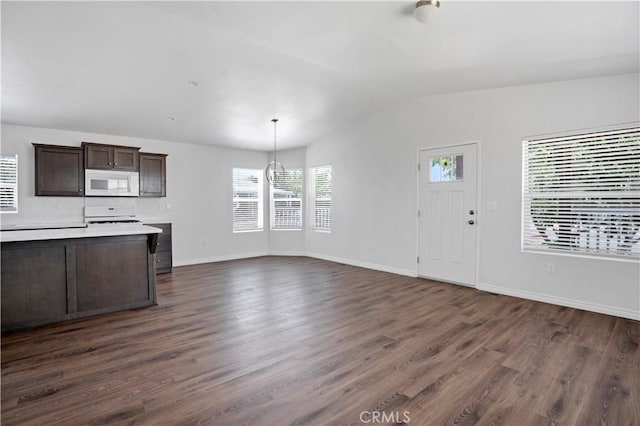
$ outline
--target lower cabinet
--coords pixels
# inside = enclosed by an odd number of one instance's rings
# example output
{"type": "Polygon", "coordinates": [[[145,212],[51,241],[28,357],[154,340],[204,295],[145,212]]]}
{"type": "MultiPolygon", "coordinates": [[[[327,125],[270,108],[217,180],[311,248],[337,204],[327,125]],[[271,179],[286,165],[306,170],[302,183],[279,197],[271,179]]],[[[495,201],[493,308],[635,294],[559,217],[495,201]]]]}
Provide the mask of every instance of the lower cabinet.
{"type": "Polygon", "coordinates": [[[12,243],[3,243],[1,254],[1,315],[2,329],[11,328],[15,325],[24,323],[44,321],[50,318],[62,317],[68,313],[66,260],[66,253],[65,246],[49,246],[29,247],[24,245],[11,247],[12,243]]]}
{"type": "Polygon", "coordinates": [[[124,241],[116,243],[107,242],[90,244],[83,244],[75,247],[76,284],[77,311],[82,312],[94,311],[115,306],[122,306],[141,303],[149,300],[148,273],[146,266],[148,262],[148,250],[147,239],[142,240],[124,241]],[[113,268],[114,263],[117,267],[113,268]]]}
{"type": "Polygon", "coordinates": [[[92,315],[152,305],[156,303],[154,264],[154,252],[156,241],[156,234],[56,240],[13,242],[1,244],[1,315],[2,331],[24,328],[92,315]]]}
{"type": "Polygon", "coordinates": [[[156,273],[160,274],[163,273],[168,273],[172,271],[172,227],[171,223],[161,223],[159,224],[147,224],[147,225],[162,229],[162,233],[158,235],[158,240],[156,250],[156,273]]]}

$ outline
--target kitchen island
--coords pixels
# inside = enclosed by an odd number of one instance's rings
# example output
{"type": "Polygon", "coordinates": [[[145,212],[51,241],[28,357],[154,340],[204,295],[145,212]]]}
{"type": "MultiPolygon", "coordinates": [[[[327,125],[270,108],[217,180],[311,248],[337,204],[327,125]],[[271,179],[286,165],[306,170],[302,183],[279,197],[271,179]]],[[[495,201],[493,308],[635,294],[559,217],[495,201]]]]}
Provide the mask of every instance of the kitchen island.
{"type": "Polygon", "coordinates": [[[158,235],[162,231],[154,226],[132,225],[103,225],[78,228],[13,230],[0,232],[1,250],[1,287],[2,331],[37,326],[87,316],[153,305],[156,303],[154,258],[158,235]]]}

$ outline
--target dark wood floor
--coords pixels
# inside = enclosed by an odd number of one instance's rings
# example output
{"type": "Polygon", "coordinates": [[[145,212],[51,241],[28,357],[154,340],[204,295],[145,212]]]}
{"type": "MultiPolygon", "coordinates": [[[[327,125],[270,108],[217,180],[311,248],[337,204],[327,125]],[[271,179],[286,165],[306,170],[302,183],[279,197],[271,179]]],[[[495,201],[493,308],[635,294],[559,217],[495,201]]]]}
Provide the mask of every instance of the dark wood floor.
{"type": "Polygon", "coordinates": [[[2,337],[2,424],[82,425],[87,424],[213,424],[217,425],[358,424],[377,418],[419,425],[468,424],[523,425],[561,424],[568,425],[640,425],[640,322],[480,292],[468,288],[405,277],[305,258],[268,257],[178,268],[172,274],[159,277],[158,306],[10,334],[2,337]]]}

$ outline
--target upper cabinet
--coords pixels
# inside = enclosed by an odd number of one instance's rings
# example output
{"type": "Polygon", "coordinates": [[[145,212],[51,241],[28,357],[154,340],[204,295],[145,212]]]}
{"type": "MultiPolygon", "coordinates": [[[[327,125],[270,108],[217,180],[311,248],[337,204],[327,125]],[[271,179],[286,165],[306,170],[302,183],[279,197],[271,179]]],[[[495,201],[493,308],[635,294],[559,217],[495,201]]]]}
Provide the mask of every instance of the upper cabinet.
{"type": "Polygon", "coordinates": [[[166,197],[166,154],[140,153],[139,157],[140,177],[140,197],[166,197]]]}
{"type": "Polygon", "coordinates": [[[58,146],[52,145],[33,144],[35,148],[35,195],[40,196],[84,196],[84,182],[83,149],[79,147],[58,146]]]}
{"type": "Polygon", "coordinates": [[[85,196],[85,169],[92,169],[130,171],[139,172],[139,197],[166,197],[166,162],[167,154],[147,153],[140,153],[139,148],[83,142],[81,147],[34,144],[35,150],[35,196],[85,196]]]}
{"type": "Polygon", "coordinates": [[[139,171],[139,148],[133,147],[125,147],[99,144],[87,142],[83,142],[85,165],[86,169],[100,169],[111,170],[134,171],[139,171]]]}

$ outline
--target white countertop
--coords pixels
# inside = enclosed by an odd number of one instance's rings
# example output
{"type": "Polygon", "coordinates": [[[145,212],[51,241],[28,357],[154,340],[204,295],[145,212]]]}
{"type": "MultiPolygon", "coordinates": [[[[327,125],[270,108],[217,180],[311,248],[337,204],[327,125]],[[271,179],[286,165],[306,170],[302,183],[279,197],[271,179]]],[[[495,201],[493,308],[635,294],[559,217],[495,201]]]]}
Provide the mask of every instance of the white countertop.
{"type": "Polygon", "coordinates": [[[99,237],[130,235],[145,234],[162,233],[161,229],[150,226],[135,224],[128,225],[120,224],[110,224],[106,225],[99,225],[82,228],[46,229],[4,231],[0,232],[0,241],[5,242],[28,241],[58,239],[99,237]]]}
{"type": "Polygon", "coordinates": [[[154,217],[137,217],[140,221],[146,225],[161,224],[168,223],[172,223],[172,220],[154,217]]]}
{"type": "Polygon", "coordinates": [[[52,229],[65,228],[84,228],[88,225],[83,221],[81,222],[65,222],[43,223],[42,222],[26,223],[10,224],[8,225],[4,224],[0,225],[0,231],[34,230],[52,229]]]}

